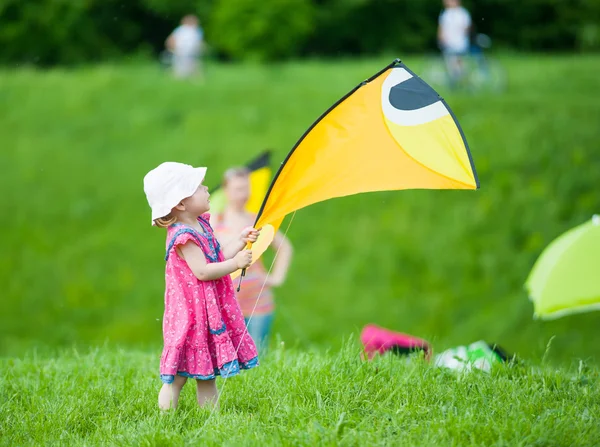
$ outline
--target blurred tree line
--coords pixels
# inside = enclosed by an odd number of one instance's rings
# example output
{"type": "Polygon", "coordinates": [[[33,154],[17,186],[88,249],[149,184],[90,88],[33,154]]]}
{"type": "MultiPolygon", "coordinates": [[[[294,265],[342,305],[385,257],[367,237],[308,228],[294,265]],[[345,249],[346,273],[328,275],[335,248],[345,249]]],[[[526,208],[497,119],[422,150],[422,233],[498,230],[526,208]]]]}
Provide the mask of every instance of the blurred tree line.
{"type": "MultiPolygon", "coordinates": [[[[199,16],[213,55],[228,59],[276,60],[290,57],[351,55],[386,52],[419,52],[436,50],[437,18],[441,10],[441,0],[113,0],[0,0],[0,63],[31,63],[45,65],[100,60],[128,55],[155,54],[162,50],[165,38],[178,23],[182,15],[192,12],[199,16]]],[[[475,31],[491,35],[495,46],[523,51],[600,51],[600,0],[464,0],[463,4],[471,12],[475,31]]]]}

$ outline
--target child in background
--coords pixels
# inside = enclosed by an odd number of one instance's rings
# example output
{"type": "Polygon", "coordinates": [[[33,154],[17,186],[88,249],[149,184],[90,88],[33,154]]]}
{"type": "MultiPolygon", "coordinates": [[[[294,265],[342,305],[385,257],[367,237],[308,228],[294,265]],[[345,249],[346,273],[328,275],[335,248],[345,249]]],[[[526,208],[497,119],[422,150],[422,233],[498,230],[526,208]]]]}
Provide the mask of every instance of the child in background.
{"type": "Polygon", "coordinates": [[[470,14],[461,4],[461,0],[443,0],[444,10],[440,15],[438,21],[438,41],[443,54],[450,80],[453,85],[460,81],[464,73],[465,67],[465,63],[464,59],[468,54],[470,47],[470,41],[469,37],[472,23],[470,14]]]}
{"type": "Polygon", "coordinates": [[[210,224],[208,188],[202,184],[207,169],[167,161],[144,176],[144,190],[151,208],[153,224],[166,229],[166,274],[165,309],[163,323],[164,346],[160,364],[160,373],[163,384],[158,397],[159,407],[164,410],[176,407],[181,390],[188,378],[196,379],[198,405],[216,405],[218,398],[215,376],[230,377],[239,373],[241,369],[248,369],[259,365],[256,347],[247,331],[241,310],[237,303],[230,273],[249,266],[252,258],[251,251],[243,249],[247,243],[256,242],[259,232],[251,227],[244,228],[222,248],[214,235],[210,224]]]}
{"type": "MultiPolygon", "coordinates": [[[[277,253],[272,272],[268,276],[266,270],[260,259],[247,269],[240,292],[236,292],[236,296],[246,321],[249,332],[260,351],[266,347],[270,333],[274,312],[274,301],[272,288],[279,286],[284,282],[292,255],[292,246],[286,237],[279,232],[275,235],[271,246],[277,253]]],[[[227,201],[226,207],[222,214],[216,215],[215,226],[215,232],[220,240],[226,242],[231,240],[241,229],[254,224],[256,216],[246,210],[246,205],[250,196],[250,172],[245,168],[231,168],[224,175],[223,186],[227,201]]]]}
{"type": "Polygon", "coordinates": [[[203,31],[196,16],[192,15],[186,15],[181,21],[181,25],[175,29],[167,39],[165,44],[167,49],[173,54],[173,65],[174,75],[180,78],[189,77],[198,74],[202,75],[202,68],[199,60],[203,45],[203,31]]]}

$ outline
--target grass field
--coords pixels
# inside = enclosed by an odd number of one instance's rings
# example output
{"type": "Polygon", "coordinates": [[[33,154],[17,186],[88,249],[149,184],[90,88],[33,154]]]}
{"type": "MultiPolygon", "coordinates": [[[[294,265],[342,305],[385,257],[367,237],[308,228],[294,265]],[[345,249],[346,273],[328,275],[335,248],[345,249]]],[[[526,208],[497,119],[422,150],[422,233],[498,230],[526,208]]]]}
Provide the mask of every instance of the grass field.
{"type": "Polygon", "coordinates": [[[238,377],[219,382],[221,409],[216,413],[196,408],[193,383],[185,386],[177,412],[161,416],[156,407],[157,384],[154,355],[133,350],[112,350],[101,347],[85,353],[69,350],[49,358],[32,355],[0,362],[0,443],[7,445],[112,445],[151,446],[178,445],[339,445],[344,446],[383,445],[590,446],[600,443],[600,429],[596,416],[600,410],[600,389],[597,385],[599,370],[580,364],[558,371],[550,367],[514,366],[499,367],[490,374],[476,372],[463,375],[430,367],[419,361],[409,364],[393,356],[381,358],[371,363],[361,363],[353,344],[346,344],[341,351],[326,353],[289,350],[280,346],[264,359],[261,366],[238,377]]]}

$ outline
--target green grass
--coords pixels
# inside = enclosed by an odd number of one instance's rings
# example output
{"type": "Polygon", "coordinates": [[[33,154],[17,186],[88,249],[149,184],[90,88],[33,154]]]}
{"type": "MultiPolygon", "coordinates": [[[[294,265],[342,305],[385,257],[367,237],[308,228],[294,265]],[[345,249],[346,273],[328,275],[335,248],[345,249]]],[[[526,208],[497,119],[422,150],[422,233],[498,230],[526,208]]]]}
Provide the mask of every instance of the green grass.
{"type": "Polygon", "coordinates": [[[85,353],[70,350],[48,357],[31,354],[19,359],[2,360],[0,370],[0,445],[121,445],[144,446],[175,445],[337,445],[346,446],[375,445],[590,446],[600,444],[600,428],[596,417],[600,410],[600,389],[597,385],[599,370],[581,363],[560,372],[548,366],[500,366],[488,374],[478,371],[462,374],[431,367],[418,359],[410,364],[394,356],[387,356],[370,363],[362,362],[351,343],[335,353],[289,350],[280,346],[263,359],[261,366],[225,382],[219,379],[221,410],[214,414],[196,407],[193,383],[184,386],[179,408],[175,413],[161,415],[156,404],[159,381],[156,374],[157,353],[101,347],[85,353]]]}
{"type": "MultiPolygon", "coordinates": [[[[206,85],[175,81],[152,65],[107,66],[41,71],[26,69],[0,70],[0,180],[3,214],[0,242],[0,284],[2,304],[0,315],[0,354],[18,357],[35,346],[40,350],[57,346],[96,345],[107,341],[143,350],[160,347],[163,303],[164,232],[149,225],[150,215],[142,189],[142,175],[162,161],[173,160],[208,166],[208,184],[216,184],[225,167],[244,162],[265,148],[274,148],[276,166],[311,123],[340,96],[391,61],[392,57],[353,61],[311,61],[269,66],[239,65],[210,65],[206,85]]],[[[568,364],[574,357],[598,362],[600,350],[597,340],[598,312],[550,322],[532,321],[532,307],[522,287],[529,270],[545,245],[562,232],[600,210],[597,182],[600,163],[597,119],[600,107],[595,95],[600,56],[565,57],[507,56],[501,60],[509,72],[509,89],[504,95],[474,95],[442,91],[461,123],[471,148],[481,183],[480,191],[412,191],[373,193],[324,202],[299,211],[288,233],[296,250],[288,282],[277,293],[275,329],[289,345],[319,348],[340,347],[344,338],[371,322],[430,339],[439,348],[485,339],[529,359],[540,359],[553,335],[550,361],[568,364]]],[[[404,59],[418,73],[422,68],[422,58],[404,59]]]]}

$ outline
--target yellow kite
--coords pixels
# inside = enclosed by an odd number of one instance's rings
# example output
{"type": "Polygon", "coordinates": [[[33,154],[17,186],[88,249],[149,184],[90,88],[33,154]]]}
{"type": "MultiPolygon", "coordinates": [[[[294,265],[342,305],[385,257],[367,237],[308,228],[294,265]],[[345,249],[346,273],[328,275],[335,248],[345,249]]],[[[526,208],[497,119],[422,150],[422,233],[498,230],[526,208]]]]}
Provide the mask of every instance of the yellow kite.
{"type": "Polygon", "coordinates": [[[286,215],[309,205],[332,198],[373,191],[413,189],[477,189],[479,185],[473,162],[463,132],[448,105],[435,91],[398,59],[357,86],[325,112],[306,132],[291,150],[273,180],[258,213],[255,228],[262,228],[261,235],[253,247],[254,261],[268,248],[274,234],[286,215]]]}

